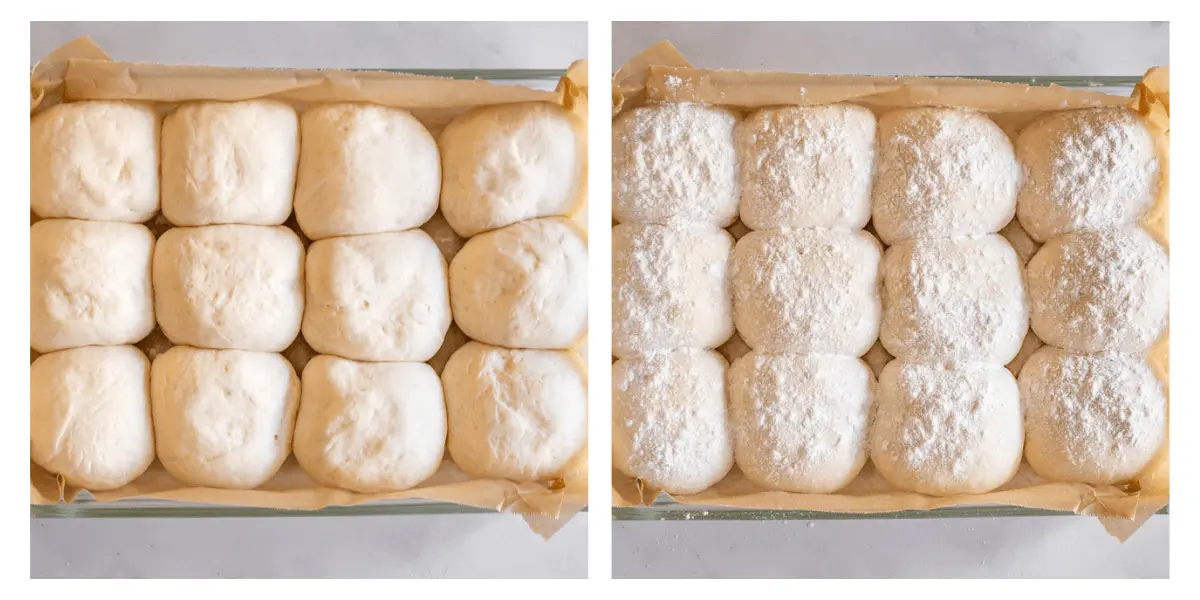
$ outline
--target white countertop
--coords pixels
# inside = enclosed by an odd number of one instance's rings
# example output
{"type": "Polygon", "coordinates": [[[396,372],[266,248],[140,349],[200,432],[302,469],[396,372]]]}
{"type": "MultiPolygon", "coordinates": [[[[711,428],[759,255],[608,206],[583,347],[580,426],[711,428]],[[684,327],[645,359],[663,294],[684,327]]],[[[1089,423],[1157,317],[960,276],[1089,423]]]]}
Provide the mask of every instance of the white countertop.
{"type": "MultiPolygon", "coordinates": [[[[1168,516],[1155,516],[1124,545],[1109,536],[1094,518],[1048,517],[787,522],[619,522],[613,534],[613,577],[1165,577],[1168,572],[1168,516]]],[[[693,64],[703,67],[862,74],[989,75],[1141,75],[1150,67],[1168,63],[1168,26],[1163,23],[613,23],[613,65],[615,69],[644,48],[663,39],[671,40],[693,64]]]]}
{"type": "MultiPolygon", "coordinates": [[[[32,577],[359,577],[577,577],[586,575],[586,520],[577,517],[547,543],[532,533],[518,517],[498,515],[444,515],[436,516],[289,518],[192,520],[160,519],[31,520],[32,577]]],[[[740,522],[617,522],[613,537],[615,576],[1080,576],[1166,576],[1168,517],[1155,517],[1127,543],[1119,544],[1089,518],[960,519],[892,521],[740,522]]],[[[659,39],[672,39],[695,64],[711,67],[766,68],[823,72],[957,74],[1140,74],[1149,66],[1167,63],[1166,24],[699,24],[614,24],[614,66],[659,39]]],[[[581,24],[236,23],[232,24],[144,23],[56,23],[31,26],[31,64],[60,43],[89,34],[116,59],[201,64],[300,67],[512,68],[561,68],[586,54],[586,35],[581,24]]]]}

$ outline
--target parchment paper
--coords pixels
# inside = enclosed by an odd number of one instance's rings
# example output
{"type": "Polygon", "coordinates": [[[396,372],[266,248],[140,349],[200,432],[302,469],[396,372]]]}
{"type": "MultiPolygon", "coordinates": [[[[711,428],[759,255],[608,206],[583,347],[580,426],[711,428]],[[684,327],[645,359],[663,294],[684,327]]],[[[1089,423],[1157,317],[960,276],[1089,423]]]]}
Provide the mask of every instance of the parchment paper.
{"type": "MultiPolygon", "coordinates": [[[[1168,69],[1151,68],[1130,98],[1054,86],[1040,87],[965,79],[909,77],[876,77],[696,69],[667,41],[648,48],[617,71],[613,78],[613,117],[644,104],[667,102],[692,102],[720,105],[744,111],[773,106],[852,102],[870,108],[878,114],[897,107],[926,106],[957,106],[986,112],[1013,137],[1028,123],[1047,111],[1098,106],[1128,106],[1149,117],[1159,136],[1163,180],[1157,201],[1142,225],[1168,248],[1169,107],[1168,69]]],[[[1148,518],[1169,502],[1169,451],[1166,444],[1160,454],[1135,481],[1117,487],[1045,482],[1024,462],[1014,479],[992,493],[941,498],[897,491],[884,481],[869,463],[851,485],[835,494],[822,495],[767,491],[746,480],[737,468],[715,486],[699,494],[675,496],[674,500],[684,504],[784,510],[789,509],[857,513],[874,513],[953,506],[1010,505],[1096,515],[1112,535],[1124,541],[1148,518]]],[[[615,506],[649,505],[662,493],[613,469],[613,501],[615,506]]],[[[1169,394],[1169,332],[1151,350],[1147,358],[1169,394]]]]}
{"type": "MultiPolygon", "coordinates": [[[[200,100],[231,101],[265,97],[285,101],[301,110],[313,103],[360,101],[405,108],[425,124],[435,136],[453,118],[476,106],[535,101],[559,103],[587,122],[586,60],[574,63],[554,91],[539,91],[519,86],[390,73],[248,68],[221,68],[114,62],[89,38],[80,38],[59,48],[36,65],[31,74],[31,116],[58,103],[86,100],[135,100],[153,102],[165,112],[178,102],[200,100]]],[[[156,461],[145,475],[119,490],[92,493],[101,502],[137,497],[244,506],[307,510],[333,505],[351,505],[378,500],[416,498],[447,502],[522,514],[532,529],[547,538],[587,505],[587,456],[586,448],[563,477],[548,482],[520,484],[502,480],[470,480],[448,458],[433,477],[407,492],[364,494],[323,487],[310,480],[292,457],[268,483],[251,491],[188,487],[174,480],[156,461]]],[[[47,504],[72,500],[83,490],[69,485],[31,462],[31,504],[47,504]]],[[[448,257],[462,244],[438,218],[425,226],[448,257]]],[[[301,339],[283,354],[301,369],[312,352],[301,339]]],[[[139,345],[152,357],[168,345],[157,331],[139,345]]],[[[466,340],[462,333],[449,335],[440,357],[466,340]]],[[[586,229],[585,201],[572,217],[586,229]]],[[[146,224],[157,232],[166,222],[146,224]]]]}

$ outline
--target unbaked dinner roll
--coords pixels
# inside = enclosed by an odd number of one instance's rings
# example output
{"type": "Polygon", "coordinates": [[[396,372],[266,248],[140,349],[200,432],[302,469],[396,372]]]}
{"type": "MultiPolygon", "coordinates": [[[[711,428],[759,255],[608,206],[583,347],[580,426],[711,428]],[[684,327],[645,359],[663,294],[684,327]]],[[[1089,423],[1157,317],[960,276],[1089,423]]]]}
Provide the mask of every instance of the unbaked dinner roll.
{"type": "Polygon", "coordinates": [[[613,366],[613,465],[627,476],[639,479],[651,487],[675,494],[690,494],[702,491],[722,480],[734,465],[733,441],[726,402],[726,374],[728,366],[721,354],[711,350],[684,349],[650,354],[618,360],[613,366]]]}
{"type": "Polygon", "coordinates": [[[144,473],[153,461],[155,453],[148,384],[150,366],[145,356],[133,346],[93,346],[44,354],[32,362],[30,373],[30,456],[33,461],[51,473],[62,476],[68,484],[95,491],[116,489],[129,483],[144,473]]]}
{"type": "Polygon", "coordinates": [[[427,361],[436,354],[450,325],[451,317],[445,260],[433,240],[421,229],[402,232],[331,238],[315,242],[308,249],[305,268],[306,298],[302,329],[305,339],[317,352],[368,361],[427,361]]]}
{"type": "Polygon", "coordinates": [[[449,268],[449,288],[454,320],[466,335],[475,340],[495,345],[516,348],[569,349],[583,337],[587,329],[587,242],[582,231],[570,221],[560,218],[547,218],[521,222],[471,238],[456,255],[449,268]]]}
{"type": "Polygon", "coordinates": [[[440,207],[447,221],[460,236],[466,237],[528,219],[553,216],[570,216],[586,196],[586,131],[584,123],[563,107],[543,102],[496,105],[475,109],[453,120],[438,137],[443,167],[440,207]]]}
{"type": "Polygon", "coordinates": [[[151,261],[155,240],[149,230],[141,224],[99,222],[63,219],[40,220],[30,228],[30,291],[31,347],[41,353],[79,346],[132,344],[149,334],[155,323],[151,281],[151,261]]]}
{"type": "Polygon", "coordinates": [[[612,278],[613,328],[612,351],[615,356],[626,357],[645,352],[689,347],[714,348],[724,343],[734,332],[731,300],[727,272],[733,241],[729,233],[714,226],[671,227],[653,224],[626,224],[619,225],[612,230],[613,268],[612,278]]]}
{"type": "Polygon", "coordinates": [[[732,286],[734,318],[738,332],[751,348],[766,354],[795,353],[826,353],[862,356],[878,338],[881,312],[879,282],[880,244],[869,234],[861,231],[852,233],[823,229],[801,229],[788,231],[754,231],[738,241],[731,262],[729,278],[732,286]]]}
{"type": "Polygon", "coordinates": [[[471,477],[505,479],[519,482],[538,481],[562,476],[587,444],[587,387],[585,369],[577,356],[568,351],[507,349],[470,342],[454,353],[445,366],[442,375],[448,418],[448,451],[456,464],[471,477]]]}
{"type": "Polygon", "coordinates": [[[1167,426],[1167,401],[1162,385],[1141,356],[1121,353],[1079,354],[1047,346],[1035,353],[1020,372],[1019,385],[1025,405],[1026,459],[1039,475],[1052,481],[1081,482],[1099,485],[1128,482],[1146,467],[1166,442],[1167,426]]]}
{"type": "Polygon", "coordinates": [[[165,469],[179,482],[189,486],[241,489],[255,489],[274,476],[290,453],[293,429],[300,400],[300,381],[289,362],[280,354],[227,350],[211,350],[177,345],[156,358],[151,367],[150,390],[157,454],[165,469]]]}
{"type": "Polygon", "coordinates": [[[93,101],[60,104],[32,116],[30,124],[31,209],[42,218],[68,218],[139,223],[150,220],[159,209],[159,118],[152,106],[135,103],[93,101]]]}
{"type": "Polygon", "coordinates": [[[1044,342],[1062,348],[1082,352],[1122,351],[1139,352],[1147,350],[1160,336],[1167,326],[1169,306],[1169,260],[1165,250],[1150,234],[1135,226],[1123,228],[1076,232],[1052,238],[1029,263],[1027,271],[1033,330],[1044,342]]]}
{"type": "Polygon", "coordinates": [[[304,305],[304,249],[299,238],[287,228],[238,225],[222,225],[193,228],[172,228],[159,238],[152,263],[156,313],[160,327],[172,343],[207,348],[280,352],[289,346],[299,333],[304,305]]]}
{"type": "Polygon", "coordinates": [[[939,239],[928,238],[906,241],[889,248],[883,260],[883,319],[879,339],[892,356],[916,362],[979,361],[1006,364],[1016,356],[1029,329],[1029,309],[1020,262],[1014,250],[1003,237],[994,234],[973,238],[939,239]]]}
{"type": "Polygon", "coordinates": [[[619,223],[663,223],[672,221],[728,227],[737,218],[739,193],[737,161],[733,131],[738,118],[732,111],[717,107],[683,103],[667,103],[636,108],[617,117],[612,124],[612,173],[613,213],[619,223]]]}
{"type": "Polygon", "coordinates": [[[876,380],[866,364],[858,358],[829,355],[767,355],[751,352],[732,364],[729,374],[730,418],[734,442],[735,462],[749,480],[767,489],[807,493],[834,493],[856,477],[867,460],[867,438],[871,407],[876,393],[876,380]]]}
{"type": "Polygon", "coordinates": [[[1027,173],[1020,191],[1017,214],[1022,224],[1033,239],[1043,243],[1054,236],[1086,229],[1097,229],[1135,224],[1153,205],[1160,183],[1160,169],[1154,137],[1144,117],[1125,107],[1110,107],[1065,111],[1047,114],[1025,128],[1017,138],[1016,152],[1027,173]]]}
{"type": "Polygon", "coordinates": [[[301,118],[301,149],[294,203],[298,223],[307,237],[313,240],[336,236],[398,231],[419,227],[437,211],[441,176],[440,159],[435,140],[422,123],[405,110],[368,104],[326,104],[307,110],[301,118]]]}
{"type": "Polygon", "coordinates": [[[850,104],[764,108],[748,116],[735,130],[738,151],[741,192],[739,210],[741,221],[753,230],[808,227],[822,227],[849,230],[862,229],[871,217],[871,182],[874,172],[876,119],[868,108],[850,104]]]}
{"type": "Polygon", "coordinates": [[[876,177],[873,190],[872,222],[884,244],[891,245],[903,240],[921,237],[952,237],[996,233],[1014,217],[1018,187],[1022,174],[1009,138],[993,121],[983,114],[960,109],[940,108],[902,108],[887,113],[880,119],[876,177]]]}
{"type": "Polygon", "coordinates": [[[357,362],[331,356],[318,356],[308,363],[303,373],[303,395],[295,432],[294,453],[301,467],[319,484],[364,493],[374,493],[406,490],[431,477],[441,465],[446,439],[446,413],[441,384],[431,368],[423,363],[383,362],[375,363],[357,362]]]}
{"type": "Polygon", "coordinates": [[[162,127],[162,210],[165,217],[176,226],[224,224],[281,225],[291,214],[299,147],[298,117],[294,109],[284,103],[270,100],[252,100],[240,102],[203,102],[182,104],[165,118],[162,127]]]}
{"type": "Polygon", "coordinates": [[[870,459],[884,479],[899,489],[937,496],[986,493],[1006,483],[1014,476],[1021,461],[1024,436],[1021,401],[1014,376],[1002,366],[982,363],[960,364],[953,366],[926,365],[894,360],[885,367],[879,378],[879,392],[870,433],[870,459]]]}

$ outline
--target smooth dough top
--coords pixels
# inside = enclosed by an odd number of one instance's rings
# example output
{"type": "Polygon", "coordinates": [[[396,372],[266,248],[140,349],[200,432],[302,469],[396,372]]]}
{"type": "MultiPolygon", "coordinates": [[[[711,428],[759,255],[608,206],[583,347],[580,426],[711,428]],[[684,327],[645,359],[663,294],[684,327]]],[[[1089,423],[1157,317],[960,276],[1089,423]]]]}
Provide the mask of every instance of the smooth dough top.
{"type": "Polygon", "coordinates": [[[299,333],[304,305],[304,249],[299,238],[288,228],[238,225],[223,225],[193,228],[172,228],[159,238],[153,262],[156,316],[163,331],[173,343],[208,348],[280,352],[289,346],[299,333]]]}
{"type": "Polygon", "coordinates": [[[880,119],[876,178],[873,190],[872,223],[884,244],[891,245],[903,240],[920,237],[952,237],[995,233],[1005,226],[1015,215],[1018,187],[1022,174],[1009,138],[1000,127],[984,114],[957,109],[937,108],[907,108],[890,111],[880,119]]]}
{"type": "Polygon", "coordinates": [[[747,117],[735,130],[739,159],[741,194],[739,208],[740,220],[753,230],[806,227],[822,227],[851,230],[863,228],[870,218],[872,177],[874,173],[876,121],[872,111],[850,103],[819,106],[798,106],[760,110],[747,117]]]}
{"type": "Polygon", "coordinates": [[[918,362],[957,361],[984,361],[1004,365],[1016,356],[1029,327],[1030,314],[1020,260],[1010,244],[1000,235],[993,234],[975,238],[909,240],[888,248],[882,264],[884,317],[880,332],[880,342],[895,357],[918,362]]]}
{"type": "Polygon", "coordinates": [[[726,476],[734,464],[733,441],[726,403],[726,376],[728,365],[721,355],[711,350],[684,349],[666,352],[657,352],[617,361],[613,366],[613,466],[628,476],[642,480],[651,487],[675,494],[698,493],[714,485],[726,476]]]}
{"type": "Polygon", "coordinates": [[[499,105],[476,109],[453,120],[441,133],[438,140],[443,168],[440,207],[448,223],[461,236],[466,237],[528,219],[552,216],[570,216],[586,196],[586,129],[584,123],[563,107],[549,103],[538,102],[499,105]]]}
{"type": "Polygon", "coordinates": [[[613,214],[619,223],[664,223],[673,221],[727,227],[737,219],[739,190],[734,135],[737,114],[725,109],[686,103],[668,103],[636,108],[617,117],[612,125],[612,168],[613,214]]]}
{"type": "Polygon", "coordinates": [[[624,357],[646,352],[687,347],[715,348],[730,338],[734,331],[731,300],[727,271],[734,242],[728,232],[714,226],[673,227],[653,224],[620,224],[612,230],[613,266],[612,280],[613,326],[612,352],[615,356],[624,357]]]}
{"type": "Polygon", "coordinates": [[[60,104],[32,116],[30,124],[31,209],[42,218],[69,218],[140,223],[150,220],[159,209],[159,142],[160,120],[153,107],[145,104],[101,101],[91,101],[60,104]]]}
{"type": "Polygon", "coordinates": [[[1020,374],[1019,385],[1025,405],[1026,458],[1038,474],[1053,481],[1083,482],[1100,485],[1126,482],[1139,474],[1151,461],[1167,440],[1167,400],[1163,386],[1141,356],[1121,353],[1079,354],[1047,346],[1030,356],[1020,374]]]}
{"type": "Polygon", "coordinates": [[[520,482],[560,477],[587,446],[587,385],[584,367],[576,356],[568,351],[538,350],[513,350],[472,342],[465,345],[451,356],[442,373],[449,424],[448,448],[452,458],[461,469],[472,476],[507,479],[520,482]]]}
{"type": "Polygon", "coordinates": [[[1016,140],[1016,153],[1027,173],[1019,194],[1017,216],[1034,241],[1044,242],[1054,236],[1086,229],[1094,229],[1135,224],[1153,205],[1160,185],[1160,169],[1155,139],[1144,117],[1126,108],[1112,107],[1055,112],[1042,117],[1024,129],[1016,140]]]}
{"type": "Polygon", "coordinates": [[[50,472],[64,477],[69,484],[93,491],[116,489],[138,478],[153,463],[155,452],[148,384],[150,363],[139,350],[131,346],[89,346],[41,355],[30,366],[30,456],[33,461],[50,472]]]}
{"type": "Polygon", "coordinates": [[[1143,352],[1158,340],[1167,326],[1170,295],[1169,259],[1166,251],[1150,234],[1135,226],[1125,228],[1085,231],[1053,237],[1029,262],[1027,276],[1032,312],[1031,324],[1034,332],[1047,344],[1081,352],[1100,352],[1108,350],[1131,352],[1143,352]]]}
{"type": "Polygon", "coordinates": [[[115,345],[136,343],[150,333],[155,323],[151,279],[151,262],[155,239],[145,226],[138,224],[102,222],[62,219],[46,219],[36,223],[30,228],[31,288],[30,310],[31,348],[43,353],[66,348],[93,345],[115,345]]]}
{"type": "Polygon", "coordinates": [[[235,223],[259,225],[282,225],[291,214],[299,149],[299,119],[294,109],[284,103],[270,100],[254,100],[241,102],[204,102],[183,104],[165,118],[162,130],[162,210],[165,217],[177,227],[235,223]]]}
{"type": "Polygon", "coordinates": [[[521,222],[471,238],[456,255],[449,268],[450,299],[455,323],[472,339],[495,345],[516,348],[567,349],[575,345],[587,332],[587,242],[581,230],[570,221],[562,218],[545,218],[521,222]]]}
{"type": "Polygon", "coordinates": [[[326,104],[306,111],[301,118],[301,149],[294,203],[298,223],[307,237],[314,240],[335,236],[400,231],[417,227],[429,220],[437,210],[441,179],[441,162],[435,140],[422,123],[403,109],[363,104],[326,104]]]}

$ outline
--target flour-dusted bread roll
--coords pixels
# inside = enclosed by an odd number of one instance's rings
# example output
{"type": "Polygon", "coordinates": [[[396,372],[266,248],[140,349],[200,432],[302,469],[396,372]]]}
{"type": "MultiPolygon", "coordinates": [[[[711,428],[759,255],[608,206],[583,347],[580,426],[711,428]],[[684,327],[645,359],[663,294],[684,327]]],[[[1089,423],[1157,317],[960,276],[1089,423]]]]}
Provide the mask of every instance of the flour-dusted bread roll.
{"type": "Polygon", "coordinates": [[[882,262],[884,315],[879,339],[890,353],[898,358],[918,362],[981,361],[1005,364],[1017,356],[1029,327],[1029,309],[1020,261],[1016,253],[1003,237],[993,234],[974,238],[937,239],[929,238],[905,241],[889,248],[882,262]]]}
{"type": "Polygon", "coordinates": [[[313,241],[334,236],[400,231],[417,227],[429,220],[437,209],[441,178],[440,158],[435,140],[423,124],[405,110],[368,104],[327,104],[307,110],[301,118],[301,149],[294,204],[297,220],[305,235],[313,241]]]}
{"type": "Polygon", "coordinates": [[[1014,476],[1021,461],[1024,436],[1021,401],[1016,380],[1004,366],[979,363],[962,363],[952,366],[925,365],[894,360],[885,367],[879,378],[879,389],[870,435],[870,459],[883,478],[899,489],[937,496],[986,493],[1006,483],[1014,476]]]}
{"type": "Polygon", "coordinates": [[[864,107],[849,104],[817,105],[766,109],[753,113],[735,128],[738,152],[741,192],[739,211],[741,221],[754,230],[809,227],[819,227],[854,230],[863,228],[870,218],[872,177],[874,172],[876,120],[872,112],[864,107]]]}
{"type": "Polygon", "coordinates": [[[302,329],[305,339],[317,352],[368,361],[426,361],[435,355],[442,343],[451,321],[446,263],[436,244],[421,229],[396,233],[387,233],[326,239],[314,243],[308,248],[305,272],[306,298],[302,329]]]}
{"type": "Polygon", "coordinates": [[[462,470],[473,477],[505,479],[521,482],[543,480],[562,476],[577,456],[585,450],[587,441],[587,386],[585,368],[576,355],[569,351],[505,349],[471,341],[454,353],[445,366],[442,376],[448,419],[448,449],[451,457],[462,470]]]}
{"type": "Polygon", "coordinates": [[[612,351],[615,356],[627,357],[646,352],[689,347],[714,348],[723,344],[734,332],[731,298],[727,273],[733,242],[729,233],[710,224],[679,228],[653,224],[626,224],[619,225],[612,230],[613,265],[612,280],[613,330],[612,351]]]}
{"type": "Polygon", "coordinates": [[[31,209],[42,218],[68,218],[139,223],[150,220],[159,209],[159,117],[151,106],[124,102],[91,101],[60,104],[37,114],[30,120],[31,209]]]}
{"type": "Polygon", "coordinates": [[[129,483],[144,473],[154,459],[155,449],[148,384],[150,364],[142,353],[132,346],[93,346],[56,352],[40,356],[31,364],[30,377],[31,400],[30,413],[31,460],[51,473],[62,476],[68,484],[95,491],[116,489],[129,483]]]}
{"type": "Polygon", "coordinates": [[[880,244],[866,232],[842,232],[825,229],[801,229],[788,231],[761,231],[748,234],[737,243],[730,266],[734,318],[738,332],[751,348],[766,354],[797,353],[826,353],[862,356],[878,338],[881,312],[879,285],[880,244]]]}
{"type": "Polygon", "coordinates": [[[303,373],[303,395],[294,437],[294,453],[302,468],[321,485],[366,493],[398,491],[413,487],[433,475],[442,462],[447,430],[446,411],[441,384],[433,370],[424,363],[391,362],[365,363],[329,356],[318,356],[308,363],[303,373]]]}
{"type": "Polygon", "coordinates": [[[1016,153],[1027,174],[1020,190],[1017,213],[1022,224],[1034,240],[1045,242],[1054,236],[1086,229],[1096,229],[1135,224],[1153,205],[1161,180],[1155,139],[1144,117],[1124,107],[1112,107],[1055,112],[1041,117],[1023,130],[1016,141],[1016,153]]]}
{"type": "Polygon", "coordinates": [[[150,386],[157,455],[163,466],[177,481],[190,486],[238,489],[253,489],[267,482],[279,469],[291,451],[292,435],[300,399],[300,381],[289,362],[280,354],[229,350],[212,350],[175,346],[156,358],[151,367],[150,386]]]}
{"type": "Polygon", "coordinates": [[[1149,348],[1161,335],[1167,326],[1169,306],[1169,261],[1166,251],[1151,235],[1136,226],[1126,228],[1076,232],[1052,238],[1028,264],[1027,275],[1032,313],[1031,324],[1034,332],[1047,344],[1081,352],[1123,351],[1140,352],[1149,348]]]}
{"type": "Polygon", "coordinates": [[[738,118],[732,111],[716,107],[682,103],[667,103],[636,108],[617,117],[612,124],[612,175],[613,213],[619,223],[653,223],[682,222],[727,227],[737,219],[739,190],[734,131],[738,118]]]}
{"type": "Polygon", "coordinates": [[[867,460],[867,438],[871,409],[876,391],[876,380],[867,365],[858,358],[829,355],[766,355],[753,352],[734,362],[729,371],[730,418],[734,442],[735,462],[749,480],[767,489],[807,493],[832,493],[842,488],[855,478],[867,460]]]}
{"type": "Polygon", "coordinates": [[[888,245],[917,237],[953,237],[996,233],[1015,215],[1018,187],[1022,174],[1009,137],[986,115],[959,109],[939,108],[903,108],[887,113],[879,121],[879,143],[872,206],[873,224],[881,240],[888,245]]]}
{"type": "Polygon", "coordinates": [[[1051,481],[1080,482],[1101,485],[1127,482],[1145,469],[1167,440],[1167,399],[1162,385],[1140,355],[1118,353],[1078,354],[1048,346],[1035,353],[1020,372],[1019,385],[1025,405],[1026,459],[1038,474],[1051,481]]]}
{"type": "Polygon", "coordinates": [[[726,376],[728,365],[720,354],[711,350],[683,349],[666,352],[659,352],[618,360],[613,366],[613,466],[628,476],[639,479],[651,487],[675,494],[692,494],[708,489],[726,476],[734,464],[733,442],[726,402],[726,376]]]}
{"type": "Polygon", "coordinates": [[[149,334],[155,323],[151,278],[151,262],[155,241],[149,230],[141,224],[99,222],[63,219],[51,219],[38,221],[30,228],[30,289],[31,347],[41,353],[80,346],[132,344],[149,334]]]}
{"type": "Polygon", "coordinates": [[[287,228],[238,225],[222,225],[193,228],[172,228],[159,238],[153,260],[153,275],[156,313],[160,327],[172,343],[206,348],[280,352],[289,346],[299,333],[304,305],[304,249],[299,238],[287,228]]]}
{"type": "Polygon", "coordinates": [[[467,237],[532,218],[570,215],[586,198],[586,125],[563,107],[550,103],[534,102],[490,106],[471,111],[453,120],[440,134],[438,140],[443,166],[440,206],[448,223],[460,236],[467,237]]]}
{"type": "Polygon", "coordinates": [[[475,340],[494,345],[515,348],[570,349],[586,334],[587,326],[587,242],[582,231],[570,221],[560,218],[547,218],[521,222],[471,238],[456,255],[449,268],[450,297],[454,320],[466,335],[475,340]]]}
{"type": "Polygon", "coordinates": [[[182,104],[165,118],[162,127],[162,210],[165,217],[176,226],[224,224],[280,225],[291,215],[299,148],[299,125],[296,110],[281,102],[265,100],[238,102],[203,102],[182,104]]]}

